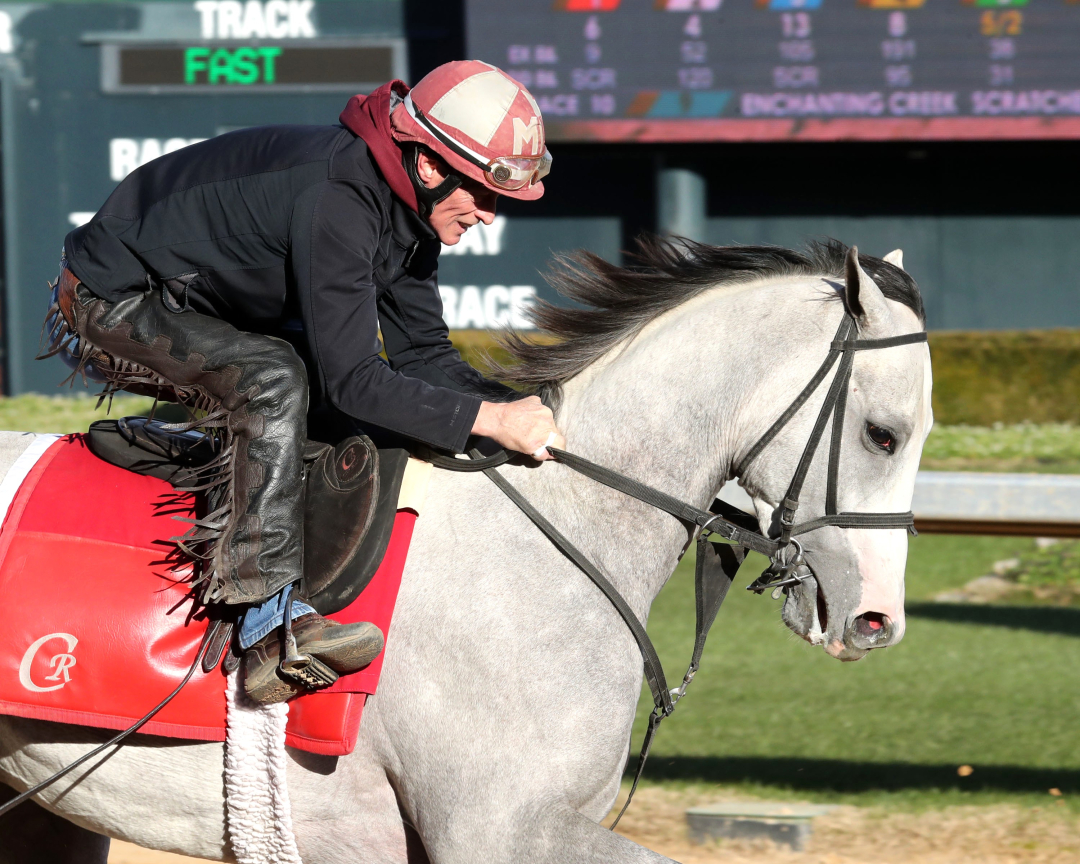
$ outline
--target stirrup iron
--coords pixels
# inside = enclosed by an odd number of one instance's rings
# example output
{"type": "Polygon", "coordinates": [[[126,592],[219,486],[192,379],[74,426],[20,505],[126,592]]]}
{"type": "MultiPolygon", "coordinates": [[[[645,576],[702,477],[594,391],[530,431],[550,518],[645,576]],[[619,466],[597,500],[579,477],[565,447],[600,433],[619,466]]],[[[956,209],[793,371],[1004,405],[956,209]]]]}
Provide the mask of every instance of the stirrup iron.
{"type": "Polygon", "coordinates": [[[332,685],[338,680],[339,674],[313,655],[299,653],[292,627],[292,596],[293,590],[290,585],[285,606],[285,612],[283,621],[286,655],[279,665],[279,671],[283,677],[311,690],[324,689],[332,685]]]}

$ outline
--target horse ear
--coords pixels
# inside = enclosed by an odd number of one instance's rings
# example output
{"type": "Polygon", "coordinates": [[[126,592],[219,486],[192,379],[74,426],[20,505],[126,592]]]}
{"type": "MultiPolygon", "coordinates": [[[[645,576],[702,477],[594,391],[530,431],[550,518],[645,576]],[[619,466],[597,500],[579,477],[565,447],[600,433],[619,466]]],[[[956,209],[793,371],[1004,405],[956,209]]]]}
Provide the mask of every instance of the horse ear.
{"type": "Polygon", "coordinates": [[[883,260],[903,271],[903,253],[901,249],[896,249],[884,256],[883,260]]]}
{"type": "Polygon", "coordinates": [[[873,280],[863,269],[859,263],[857,246],[851,246],[847,254],[845,264],[845,287],[843,302],[849,314],[855,319],[860,331],[870,330],[879,322],[887,320],[888,311],[884,295],[873,280]]]}

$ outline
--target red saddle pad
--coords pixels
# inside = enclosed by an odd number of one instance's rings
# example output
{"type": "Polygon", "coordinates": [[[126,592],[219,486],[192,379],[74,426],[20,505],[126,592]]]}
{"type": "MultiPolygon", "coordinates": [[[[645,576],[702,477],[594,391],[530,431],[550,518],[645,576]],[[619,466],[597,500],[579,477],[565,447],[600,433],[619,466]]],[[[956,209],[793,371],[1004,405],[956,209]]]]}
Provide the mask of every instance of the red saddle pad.
{"type": "MultiPolygon", "coordinates": [[[[135,474],[97,459],[87,448],[82,435],[61,437],[44,453],[21,484],[0,531],[0,602],[4,624],[0,631],[0,714],[114,729],[128,728],[173,690],[188,671],[208,624],[192,616],[196,609],[190,594],[191,563],[170,560],[171,539],[188,527],[173,516],[192,517],[195,496],[178,493],[164,481],[135,474]]],[[[291,701],[286,742],[292,747],[327,755],[344,755],[354,748],[366,696],[375,692],[382,665],[382,655],[364,670],[342,678],[331,688],[291,701]]],[[[218,742],[225,739],[225,678],[220,669],[204,674],[200,668],[178,696],[141,729],[141,733],[218,742]]],[[[413,511],[399,509],[387,553],[370,584],[353,604],[331,617],[341,622],[371,621],[387,634],[416,517],[413,511]]]]}

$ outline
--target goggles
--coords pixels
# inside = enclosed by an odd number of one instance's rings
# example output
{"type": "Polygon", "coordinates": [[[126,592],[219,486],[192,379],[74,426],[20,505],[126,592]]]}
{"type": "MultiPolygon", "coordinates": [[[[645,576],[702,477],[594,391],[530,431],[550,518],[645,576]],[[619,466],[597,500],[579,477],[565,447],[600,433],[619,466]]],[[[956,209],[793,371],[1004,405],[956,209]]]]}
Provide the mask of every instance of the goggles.
{"type": "Polygon", "coordinates": [[[490,161],[484,170],[490,175],[493,185],[508,191],[516,191],[540,181],[549,174],[552,162],[551,153],[545,148],[544,154],[536,157],[498,157],[490,161]]]}
{"type": "Polygon", "coordinates": [[[482,169],[488,175],[493,186],[508,191],[518,191],[539,182],[551,172],[552,157],[546,146],[543,154],[536,156],[502,156],[489,160],[462,144],[450,138],[431,122],[412,101],[411,94],[407,94],[403,100],[407,113],[439,141],[460,157],[482,169]]]}

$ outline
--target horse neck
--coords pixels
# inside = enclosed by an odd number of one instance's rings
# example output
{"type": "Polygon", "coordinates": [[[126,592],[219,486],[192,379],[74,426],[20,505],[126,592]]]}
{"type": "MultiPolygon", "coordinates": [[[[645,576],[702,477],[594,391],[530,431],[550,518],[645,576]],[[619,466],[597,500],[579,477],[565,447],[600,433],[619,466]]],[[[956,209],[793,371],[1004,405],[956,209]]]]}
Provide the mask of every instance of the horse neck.
{"type": "MultiPolygon", "coordinates": [[[[758,428],[764,418],[749,416],[746,397],[776,372],[777,352],[756,347],[776,340],[760,338],[786,320],[798,332],[791,295],[763,290],[761,286],[731,286],[701,295],[651,323],[627,345],[620,346],[565,385],[558,420],[567,437],[568,450],[704,509],[730,474],[732,459],[744,445],[748,428],[758,428]]],[[[645,615],[691,538],[688,527],[669,515],[560,466],[550,471],[546,466],[528,479],[549,512],[558,514],[559,528],[603,569],[640,615],[645,615]]],[[[749,414],[776,410],[773,400],[756,408],[757,400],[750,400],[749,414]]]]}

